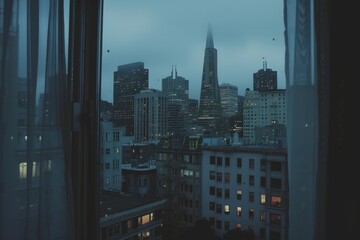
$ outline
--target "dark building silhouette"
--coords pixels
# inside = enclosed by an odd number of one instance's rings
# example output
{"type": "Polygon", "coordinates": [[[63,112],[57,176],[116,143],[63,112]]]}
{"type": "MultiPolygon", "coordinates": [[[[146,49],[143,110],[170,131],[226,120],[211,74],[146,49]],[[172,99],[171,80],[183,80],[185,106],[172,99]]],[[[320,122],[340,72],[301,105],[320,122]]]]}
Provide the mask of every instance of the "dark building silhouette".
{"type": "Polygon", "coordinates": [[[136,62],[129,64],[118,66],[118,70],[114,72],[114,93],[113,98],[114,104],[113,115],[114,127],[126,127],[126,136],[134,136],[134,96],[142,90],[148,89],[149,84],[148,75],[148,69],[144,68],[144,62],[136,62]]]}
{"type": "Polygon", "coordinates": [[[168,132],[170,133],[181,132],[185,132],[188,127],[189,123],[189,81],[182,77],[177,75],[176,65],[175,68],[175,74],[172,68],[171,74],[172,75],[162,79],[162,91],[166,94],[167,98],[168,122],[168,132]]]}
{"type": "Polygon", "coordinates": [[[104,121],[107,122],[113,121],[113,107],[112,103],[109,102],[104,100],[100,100],[100,121],[104,121]]]}
{"type": "Polygon", "coordinates": [[[204,58],[202,78],[200,100],[198,120],[198,124],[203,127],[203,130],[207,132],[214,132],[219,131],[222,115],[219,88],[218,80],[217,67],[217,50],[214,46],[213,38],[212,33],[211,27],[209,24],[207,35],[206,47],[205,52],[204,58]]]}
{"type": "Polygon", "coordinates": [[[267,67],[267,63],[264,59],[263,65],[263,69],[258,70],[258,72],[254,73],[253,76],[253,90],[256,91],[266,91],[277,90],[277,71],[272,71],[272,69],[268,68],[267,67]]]}

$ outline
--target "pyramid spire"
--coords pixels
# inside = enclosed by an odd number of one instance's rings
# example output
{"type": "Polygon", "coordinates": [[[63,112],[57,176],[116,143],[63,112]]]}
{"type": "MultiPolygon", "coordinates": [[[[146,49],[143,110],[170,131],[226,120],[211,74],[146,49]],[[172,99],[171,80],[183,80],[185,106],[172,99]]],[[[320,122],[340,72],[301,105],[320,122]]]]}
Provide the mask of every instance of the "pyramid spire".
{"type": "Polygon", "coordinates": [[[207,39],[206,42],[206,48],[214,48],[214,45],[212,33],[212,28],[210,22],[208,25],[207,39]]]}

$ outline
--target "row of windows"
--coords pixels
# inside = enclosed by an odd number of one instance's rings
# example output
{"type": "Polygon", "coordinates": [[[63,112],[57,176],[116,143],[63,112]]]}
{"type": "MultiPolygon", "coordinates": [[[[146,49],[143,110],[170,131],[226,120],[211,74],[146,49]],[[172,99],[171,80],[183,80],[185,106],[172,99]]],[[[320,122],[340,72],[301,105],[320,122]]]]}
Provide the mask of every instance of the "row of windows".
{"type": "MultiPolygon", "coordinates": [[[[120,154],[120,148],[118,147],[114,147],[113,149],[113,153],[116,154],[120,154]]],[[[105,155],[110,155],[110,148],[105,148],[105,155]]],[[[100,150],[101,155],[104,155],[104,150],[102,147],[100,150]]]]}
{"type": "MultiPolygon", "coordinates": [[[[230,158],[225,156],[224,161],[223,161],[223,157],[219,157],[211,156],[209,158],[210,165],[212,165],[223,166],[223,162],[225,167],[232,167],[231,164],[230,158]]],[[[270,171],[279,172],[283,171],[282,170],[282,166],[281,162],[273,161],[271,161],[270,164],[270,171]]],[[[265,159],[261,159],[260,162],[260,170],[262,171],[266,171],[266,161],[265,159]]],[[[255,159],[249,159],[248,164],[248,168],[254,170],[255,168],[255,159]]],[[[243,163],[242,158],[237,158],[236,161],[236,166],[237,168],[241,168],[243,167],[243,163]]]]}
{"type": "MultiPolygon", "coordinates": [[[[281,224],[281,215],[277,213],[269,213],[269,219],[271,224],[281,224]]],[[[222,214],[222,205],[220,204],[216,204],[216,205],[212,202],[210,202],[209,207],[211,211],[216,211],[214,212],[222,214]]],[[[266,221],[267,216],[267,212],[263,210],[260,210],[259,213],[259,220],[262,221],[266,221]]],[[[255,211],[253,208],[249,208],[248,213],[248,219],[254,219],[255,217],[255,211]]],[[[241,217],[242,217],[242,213],[243,211],[241,207],[237,206],[235,210],[236,210],[236,216],[241,217]]],[[[224,213],[225,215],[229,215],[230,213],[230,206],[228,205],[224,205],[224,213]]]]}
{"type": "MultiPolygon", "coordinates": [[[[209,174],[209,180],[215,180],[218,182],[231,183],[230,173],[224,173],[220,172],[210,171],[209,174]],[[223,181],[223,177],[224,175],[224,179],[223,181]]],[[[281,190],[282,188],[282,180],[279,178],[271,178],[270,181],[270,188],[274,189],[278,189],[281,190]]],[[[245,184],[243,180],[242,174],[236,174],[236,183],[239,185],[245,184]]],[[[260,176],[260,187],[267,187],[267,183],[266,178],[265,176],[260,176]]],[[[249,186],[255,186],[255,176],[253,175],[249,175],[248,180],[249,186]]]]}
{"type": "MultiPolygon", "coordinates": [[[[224,189],[220,188],[210,187],[209,189],[209,193],[211,196],[215,196],[219,198],[222,198],[224,195],[224,199],[229,199],[230,197],[230,189],[224,189]]],[[[270,201],[271,206],[278,207],[282,207],[282,197],[277,195],[272,195],[271,194],[270,201]]],[[[255,202],[255,196],[254,192],[249,192],[248,195],[248,201],[251,202],[255,202]]],[[[260,204],[265,204],[266,202],[266,195],[265,193],[261,193],[260,196],[259,201],[260,199],[260,204]]],[[[236,199],[238,200],[242,200],[242,192],[241,190],[237,190],[236,193],[236,199]]],[[[210,210],[214,210],[212,209],[210,208],[210,210]]]]}

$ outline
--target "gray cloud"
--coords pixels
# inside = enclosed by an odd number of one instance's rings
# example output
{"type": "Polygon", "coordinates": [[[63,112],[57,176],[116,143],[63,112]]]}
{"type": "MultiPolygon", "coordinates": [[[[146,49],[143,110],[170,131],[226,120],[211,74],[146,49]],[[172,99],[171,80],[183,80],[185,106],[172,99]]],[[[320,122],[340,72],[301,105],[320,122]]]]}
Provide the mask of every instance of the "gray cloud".
{"type": "Polygon", "coordinates": [[[267,58],[268,67],[278,72],[278,86],[284,88],[285,84],[284,69],[284,41],[283,0],[183,0],[179,1],[159,0],[148,1],[144,0],[105,0],[104,12],[102,86],[102,98],[112,102],[112,91],[113,73],[119,65],[138,61],[142,61],[149,70],[150,87],[161,89],[161,79],[170,75],[171,65],[177,65],[178,73],[190,81],[190,97],[199,99],[201,80],[201,75],[208,22],[212,24],[214,43],[218,51],[218,73],[219,83],[227,82],[239,86],[239,94],[243,95],[246,87],[252,88],[252,74],[262,68],[262,57],[267,58]]]}

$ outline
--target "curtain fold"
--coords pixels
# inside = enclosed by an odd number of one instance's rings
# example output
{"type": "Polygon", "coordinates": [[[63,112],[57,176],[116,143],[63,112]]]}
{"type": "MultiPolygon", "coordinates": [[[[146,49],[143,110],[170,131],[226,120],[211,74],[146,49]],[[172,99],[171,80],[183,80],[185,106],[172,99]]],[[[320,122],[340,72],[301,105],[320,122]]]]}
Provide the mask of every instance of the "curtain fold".
{"type": "Polygon", "coordinates": [[[68,193],[71,188],[68,183],[68,170],[65,165],[65,152],[69,151],[68,146],[63,142],[68,138],[64,119],[70,117],[66,111],[66,98],[67,86],[64,12],[64,0],[0,0],[0,41],[1,45],[0,76],[0,212],[0,239],[72,239],[72,231],[71,210],[68,193]]]}

